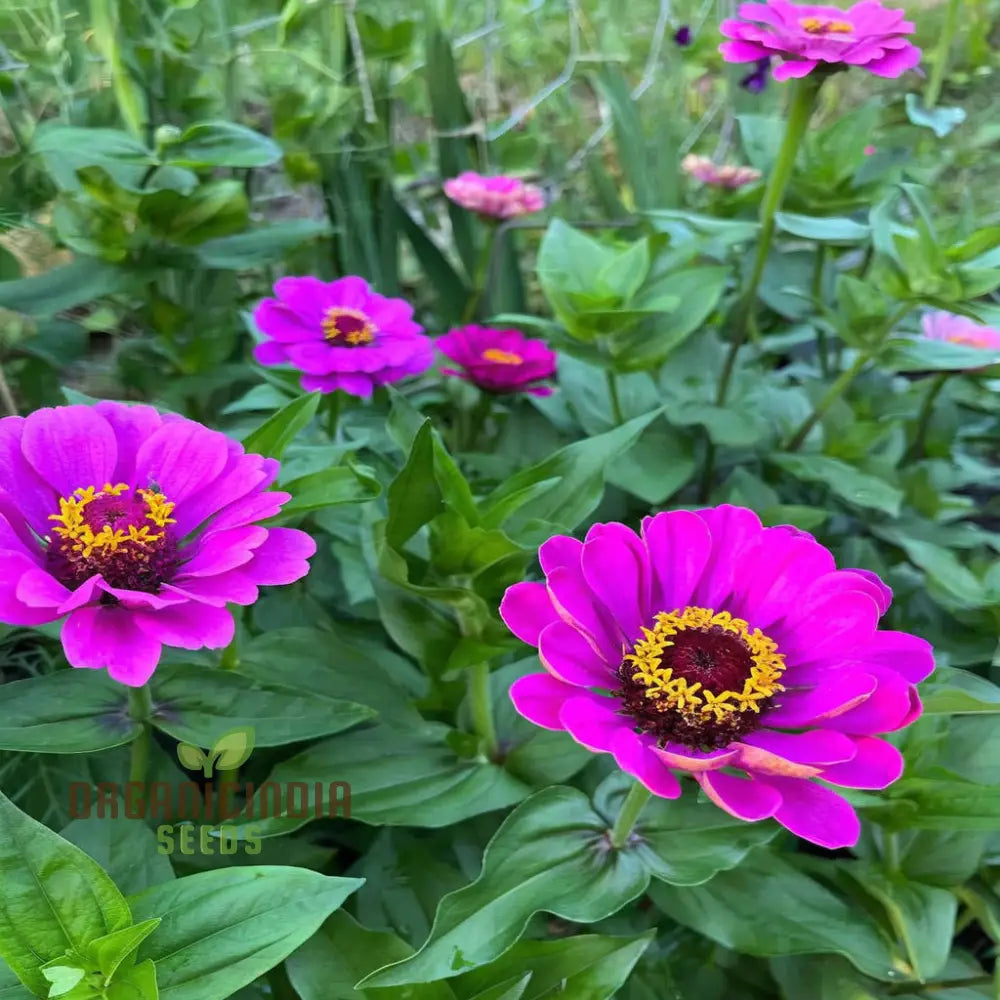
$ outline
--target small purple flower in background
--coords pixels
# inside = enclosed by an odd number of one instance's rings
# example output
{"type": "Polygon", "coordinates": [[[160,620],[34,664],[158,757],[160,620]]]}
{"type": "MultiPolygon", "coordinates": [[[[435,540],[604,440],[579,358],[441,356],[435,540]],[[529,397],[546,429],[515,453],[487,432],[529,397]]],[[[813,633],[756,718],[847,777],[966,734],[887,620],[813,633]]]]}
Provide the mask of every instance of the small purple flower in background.
{"type": "Polygon", "coordinates": [[[38,410],[26,418],[8,417],[0,421],[0,622],[31,627],[68,617],[62,629],[62,645],[72,667],[106,669],[115,680],[130,686],[142,686],[154,672],[164,645],[188,650],[226,647],[234,636],[234,622],[226,604],[249,605],[257,600],[259,586],[288,584],[305,576],[317,545],[304,531],[264,527],[255,523],[277,515],[290,494],[266,491],[280,470],[278,461],[245,452],[240,444],[193,421],[160,413],[148,406],[102,402],[93,407],[78,405],[38,410]]]}
{"type": "Polygon", "coordinates": [[[760,181],[761,172],[749,166],[717,165],[707,157],[689,154],[682,161],[682,168],[686,174],[707,185],[736,189],[760,181]]]}
{"type": "Polygon", "coordinates": [[[594,524],[583,542],[563,535],[548,539],[538,551],[546,581],[516,583],[504,596],[500,613],[513,634],[538,649],[544,671],[519,678],[510,693],[518,712],[541,727],[565,731],[591,751],[612,754],[618,765],[656,795],[674,799],[682,793],[675,771],[690,774],[714,803],[737,818],[753,822],[771,817],[800,837],[829,848],[852,846],[861,829],[854,807],[825,785],[881,790],[899,778],[904,762],[896,747],[876,737],[911,724],[923,709],[914,686],[935,669],[930,644],[914,635],[877,628],[893,595],[876,575],[864,570],[837,570],[832,554],[809,534],[790,526],[764,528],[752,510],[726,505],[711,509],[666,512],[644,519],[640,535],[620,523],[594,524]]]}
{"type": "Polygon", "coordinates": [[[437,339],[436,344],[439,351],[460,366],[462,370],[443,369],[443,374],[456,376],[472,383],[484,391],[501,394],[524,392],[537,396],[551,395],[552,388],[537,384],[555,375],[557,356],[543,341],[528,339],[520,331],[513,329],[496,329],[470,325],[456,329],[437,339]]]}
{"type": "Polygon", "coordinates": [[[771,64],[770,56],[757,60],[756,69],[742,78],[740,82],[741,87],[751,93],[755,94],[760,93],[766,88],[768,76],[771,64]]]}
{"type": "Polygon", "coordinates": [[[693,38],[691,30],[688,25],[681,25],[673,35],[673,40],[676,45],[680,47],[688,47],[692,42],[693,38]]]}
{"type": "Polygon", "coordinates": [[[459,205],[478,214],[495,218],[507,219],[540,211],[545,207],[545,197],[540,187],[524,182],[518,178],[504,175],[484,176],[470,170],[444,182],[443,189],[449,199],[459,205]]]}
{"type": "Polygon", "coordinates": [[[1000,351],[1000,330],[980,324],[967,317],[942,311],[926,313],[922,320],[922,328],[924,337],[932,340],[945,341],[964,346],[991,351],[1000,351]]]}
{"type": "Polygon", "coordinates": [[[839,68],[852,65],[861,67],[878,76],[894,78],[917,66],[922,52],[905,37],[915,31],[914,23],[904,20],[906,11],[884,7],[878,0],[863,0],[844,10],[832,6],[800,5],[784,0],[771,0],[767,3],[744,3],[738,8],[739,19],[726,19],[720,26],[721,33],[731,40],[721,43],[719,50],[727,61],[736,63],[756,61],[766,57],[779,57],[783,60],[772,71],[778,81],[805,76],[818,68],[839,68]]]}
{"type": "Polygon", "coordinates": [[[255,358],[263,365],[290,364],[302,372],[301,385],[307,391],[333,392],[339,389],[357,397],[370,397],[375,387],[423,373],[434,364],[433,342],[413,319],[413,308],[406,301],[378,295],[361,277],[351,276],[326,283],[314,277],[285,277],[274,285],[275,298],[263,299],[254,312],[254,322],[267,339],[255,348],[255,358]]]}

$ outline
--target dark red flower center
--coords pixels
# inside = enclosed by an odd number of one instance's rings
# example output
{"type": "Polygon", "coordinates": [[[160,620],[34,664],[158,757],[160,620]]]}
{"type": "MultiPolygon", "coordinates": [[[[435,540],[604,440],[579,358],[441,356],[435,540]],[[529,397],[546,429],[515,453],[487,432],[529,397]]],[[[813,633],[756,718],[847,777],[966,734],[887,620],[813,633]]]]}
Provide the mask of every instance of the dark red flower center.
{"type": "Polygon", "coordinates": [[[99,490],[93,486],[76,489],[70,497],[59,498],[59,514],[50,515],[49,520],[56,522],[52,537],[48,537],[47,560],[49,571],[66,586],[73,589],[98,573],[113,587],[155,593],[173,574],[178,564],[178,545],[169,526],[175,523],[171,515],[175,506],[156,488],[132,489],[125,483],[114,485],[107,483],[99,490]]]}
{"type": "Polygon", "coordinates": [[[375,326],[366,314],[358,310],[339,307],[332,307],[326,310],[322,322],[323,335],[327,341],[341,347],[356,347],[371,343],[374,339],[377,331],[375,326]]]}
{"type": "Polygon", "coordinates": [[[643,629],[643,636],[623,658],[619,671],[623,712],[634,717],[637,731],[654,735],[661,746],[671,741],[702,750],[718,749],[760,727],[760,711],[772,703],[773,696],[784,689],[779,681],[786,665],[773,640],[729,613],[689,605],[682,610],[657,613],[652,628],[643,629]]]}

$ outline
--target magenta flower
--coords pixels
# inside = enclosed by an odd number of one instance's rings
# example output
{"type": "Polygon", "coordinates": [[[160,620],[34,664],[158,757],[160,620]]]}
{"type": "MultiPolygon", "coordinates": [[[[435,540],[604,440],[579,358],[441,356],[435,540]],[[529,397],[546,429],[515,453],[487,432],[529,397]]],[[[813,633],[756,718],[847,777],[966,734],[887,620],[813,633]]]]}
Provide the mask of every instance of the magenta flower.
{"type": "Polygon", "coordinates": [[[689,154],[682,161],[681,166],[685,173],[704,184],[735,189],[760,181],[761,172],[749,166],[717,165],[707,157],[689,154]]]}
{"type": "Polygon", "coordinates": [[[516,329],[496,329],[470,325],[456,329],[437,339],[436,344],[439,351],[460,366],[461,370],[443,368],[443,374],[456,376],[472,383],[482,390],[498,394],[524,392],[537,396],[551,395],[552,388],[537,383],[555,375],[557,355],[542,341],[529,339],[516,329]]]}
{"type": "Polygon", "coordinates": [[[541,727],[568,731],[576,741],[596,752],[611,753],[620,767],[657,795],[672,799],[681,793],[676,771],[692,774],[710,800],[737,818],[753,822],[771,817],[802,838],[830,848],[854,845],[861,827],[852,806],[827,786],[882,789],[899,777],[903,764],[899,750],[876,736],[902,728],[919,716],[922,708],[914,686],[935,667],[930,644],[910,634],[877,629],[889,605],[892,593],[872,572],[836,569],[832,554],[809,534],[789,526],[764,528],[752,510],[725,505],[710,510],[665,512],[643,520],[641,536],[619,523],[594,525],[583,542],[562,535],[547,540],[538,553],[547,581],[518,583],[507,591],[500,609],[505,622],[520,639],[536,647],[546,672],[521,677],[510,692],[518,712],[541,727]]]}
{"type": "Polygon", "coordinates": [[[915,31],[914,23],[904,20],[905,11],[885,7],[877,0],[863,0],[844,10],[832,6],[804,5],[782,0],[770,0],[766,3],[742,3],[738,11],[740,19],[726,19],[720,26],[721,33],[732,40],[721,43],[719,50],[728,62],[753,62],[769,57],[784,59],[772,69],[775,80],[804,77],[821,65],[833,69],[848,66],[859,66],[878,76],[894,78],[917,66],[922,52],[905,37],[915,31]]]}
{"type": "Polygon", "coordinates": [[[967,317],[940,311],[925,314],[922,321],[923,336],[929,339],[948,342],[984,350],[1000,351],[1000,330],[980,324],[967,317]]]}
{"type": "Polygon", "coordinates": [[[249,605],[258,598],[258,586],[288,584],[305,576],[316,545],[304,531],[263,527],[256,523],[276,515],[289,494],[265,491],[278,474],[279,462],[245,452],[240,444],[191,420],[160,413],[148,406],[102,402],[93,407],[78,405],[38,410],[26,418],[8,417],[0,420],[0,622],[30,627],[67,617],[62,630],[62,645],[72,667],[107,669],[113,678],[132,687],[144,684],[155,670],[164,645],[192,650],[225,647],[234,637],[234,622],[226,604],[249,605]]]}
{"type": "Polygon", "coordinates": [[[275,298],[263,299],[254,312],[254,322],[267,339],[255,347],[255,358],[263,365],[291,364],[303,373],[301,383],[303,390],[329,393],[339,389],[358,397],[370,397],[375,387],[423,373],[434,364],[433,344],[413,318],[413,309],[405,300],[388,298],[375,293],[361,277],[347,276],[326,284],[315,277],[285,277],[274,285],[275,298]]]}
{"type": "Polygon", "coordinates": [[[471,171],[467,171],[444,182],[443,190],[450,200],[465,208],[485,216],[506,219],[540,211],[546,206],[543,191],[534,184],[527,184],[518,178],[504,175],[486,176],[471,171]]]}

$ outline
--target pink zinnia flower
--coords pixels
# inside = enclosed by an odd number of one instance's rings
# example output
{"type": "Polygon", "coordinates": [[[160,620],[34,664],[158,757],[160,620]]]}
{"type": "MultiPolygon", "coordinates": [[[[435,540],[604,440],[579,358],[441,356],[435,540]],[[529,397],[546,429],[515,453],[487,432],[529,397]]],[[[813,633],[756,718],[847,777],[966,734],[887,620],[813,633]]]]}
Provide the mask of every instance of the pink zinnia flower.
{"type": "Polygon", "coordinates": [[[942,311],[936,311],[924,315],[922,322],[923,335],[928,339],[946,341],[964,346],[985,350],[1000,351],[1000,330],[980,324],[967,317],[942,311]]]}
{"type": "Polygon", "coordinates": [[[546,207],[543,191],[535,185],[526,183],[518,178],[504,175],[486,176],[471,171],[467,171],[444,182],[443,189],[448,198],[462,207],[486,216],[504,219],[537,212],[546,207]]]}
{"type": "Polygon", "coordinates": [[[255,358],[263,365],[291,364],[303,373],[301,383],[303,390],[329,393],[339,389],[358,397],[370,397],[375,387],[425,372],[434,362],[433,344],[413,318],[413,308],[406,301],[378,295],[361,277],[349,276],[327,283],[313,277],[285,277],[274,285],[275,298],[263,299],[254,312],[254,322],[267,339],[255,348],[255,358]]]}
{"type": "Polygon", "coordinates": [[[761,172],[749,166],[717,165],[709,158],[689,153],[682,161],[682,168],[686,174],[705,184],[733,189],[757,182],[761,177],[761,172]]]}
{"type": "Polygon", "coordinates": [[[641,536],[619,523],[594,525],[583,542],[559,535],[543,543],[538,556],[547,581],[518,583],[507,591],[500,609],[505,622],[520,639],[536,647],[546,672],[521,677],[510,690],[517,711],[539,726],[568,732],[589,750],[613,754],[619,766],[660,797],[675,798],[681,790],[675,771],[690,773],[712,801],[735,817],[752,822],[772,817],[800,837],[830,848],[854,845],[861,827],[852,806],[827,786],[882,789],[899,777],[903,764],[899,750],[876,736],[909,725],[922,711],[914,685],[934,670],[930,644],[910,634],[877,629],[892,594],[874,574],[861,570],[837,570],[832,554],[807,533],[788,526],[765,528],[751,510],[726,505],[709,510],[664,512],[643,520],[641,536]]]}
{"type": "Polygon", "coordinates": [[[527,392],[537,396],[549,396],[553,389],[536,383],[555,375],[557,355],[542,341],[529,339],[516,329],[496,329],[470,325],[456,329],[437,339],[436,344],[439,351],[460,366],[462,370],[443,369],[443,374],[456,376],[472,383],[484,391],[495,393],[527,392]]]}
{"type": "Polygon", "coordinates": [[[775,80],[804,77],[822,64],[834,69],[847,65],[859,66],[878,76],[894,78],[919,64],[921,51],[904,36],[915,32],[914,23],[904,20],[905,11],[885,7],[877,0],[863,0],[844,10],[830,6],[794,4],[786,0],[770,0],[766,3],[743,3],[738,10],[740,19],[726,19],[719,30],[732,41],[721,43],[719,50],[728,62],[752,62],[767,57],[783,58],[772,70],[775,80]]]}
{"type": "Polygon", "coordinates": [[[160,413],[148,406],[102,402],[93,407],[78,405],[38,410],[26,418],[8,417],[0,420],[0,622],[30,627],[67,617],[62,630],[62,645],[72,667],[107,669],[113,678],[132,687],[144,684],[155,670],[164,645],[192,650],[225,647],[234,637],[234,622],[226,604],[249,605],[258,598],[258,586],[288,584],[304,576],[316,547],[310,536],[298,530],[264,527],[254,523],[277,515],[289,494],[265,491],[278,474],[279,462],[245,452],[240,444],[189,419],[160,413]]]}

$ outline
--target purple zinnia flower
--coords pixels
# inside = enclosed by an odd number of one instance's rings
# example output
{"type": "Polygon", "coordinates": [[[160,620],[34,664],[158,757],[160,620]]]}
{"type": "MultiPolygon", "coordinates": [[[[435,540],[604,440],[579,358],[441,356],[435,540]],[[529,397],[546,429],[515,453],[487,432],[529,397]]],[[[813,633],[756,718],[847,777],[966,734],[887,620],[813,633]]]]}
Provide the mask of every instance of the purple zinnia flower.
{"type": "Polygon", "coordinates": [[[692,33],[689,25],[682,25],[674,34],[673,39],[674,43],[680,47],[686,47],[690,45],[692,41],[692,33]]]}
{"type": "Polygon", "coordinates": [[[102,402],[92,407],[79,405],[38,410],[26,418],[8,417],[0,420],[0,622],[30,627],[67,617],[62,630],[62,645],[72,667],[107,669],[113,678],[132,687],[144,684],[155,670],[164,645],[186,649],[223,648],[234,638],[234,622],[226,604],[249,605],[258,598],[258,586],[288,584],[304,576],[317,546],[306,533],[292,529],[263,527],[255,523],[277,515],[289,494],[265,491],[278,475],[279,462],[245,452],[240,444],[193,421],[174,415],[161,415],[149,406],[102,402]]]}
{"type": "Polygon", "coordinates": [[[374,388],[425,372],[434,362],[433,344],[413,318],[413,308],[406,301],[378,295],[361,277],[351,276],[326,283],[314,277],[285,277],[274,285],[275,298],[263,299],[254,312],[254,322],[267,339],[255,347],[255,358],[263,365],[291,364],[303,373],[301,383],[303,390],[329,393],[339,389],[359,397],[371,396],[374,388]]]}
{"type": "Polygon", "coordinates": [[[770,0],[766,3],[742,3],[738,10],[739,18],[722,21],[720,31],[731,40],[721,44],[719,50],[727,61],[737,63],[754,61],[770,56],[784,59],[772,72],[776,80],[804,77],[819,67],[832,68],[859,66],[878,76],[894,78],[919,64],[921,51],[905,37],[915,31],[914,23],[904,20],[905,10],[885,8],[878,0],[863,0],[844,10],[830,6],[802,5],[783,0],[770,0]]]}
{"type": "Polygon", "coordinates": [[[436,340],[437,350],[462,367],[461,371],[445,368],[442,373],[461,378],[488,392],[497,393],[527,392],[536,396],[551,395],[552,389],[537,383],[554,376],[556,369],[556,355],[543,341],[528,339],[517,329],[496,329],[470,325],[452,331],[436,340]]]}
{"type": "Polygon", "coordinates": [[[510,690],[516,708],[529,720],[548,729],[565,730],[589,750],[613,754],[619,766],[660,797],[675,798],[681,791],[675,771],[690,773],[713,802],[736,817],[750,822],[772,817],[800,837],[831,849],[855,844],[860,823],[851,805],[827,786],[880,789],[898,779],[904,765],[899,750],[876,735],[900,729],[918,718],[922,708],[914,686],[935,668],[930,644],[908,633],[878,630],[892,593],[874,574],[863,570],[837,570],[832,554],[807,533],[789,526],[765,528],[751,510],[726,505],[711,509],[660,513],[643,521],[641,536],[619,523],[594,525],[583,542],[559,535],[546,541],[538,554],[547,581],[518,583],[507,591],[500,609],[505,622],[520,639],[536,647],[546,672],[521,677],[510,690]]]}

